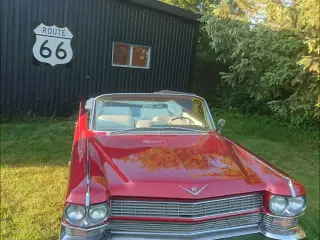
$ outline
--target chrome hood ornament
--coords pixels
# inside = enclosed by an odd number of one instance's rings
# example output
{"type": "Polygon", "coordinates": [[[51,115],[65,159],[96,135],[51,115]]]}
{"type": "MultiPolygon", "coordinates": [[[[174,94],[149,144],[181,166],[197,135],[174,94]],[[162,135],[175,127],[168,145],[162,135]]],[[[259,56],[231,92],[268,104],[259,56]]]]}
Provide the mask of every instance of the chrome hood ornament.
{"type": "Polygon", "coordinates": [[[207,186],[209,184],[205,184],[207,185],[203,186],[199,191],[197,187],[192,187],[191,190],[185,188],[181,186],[178,186],[181,188],[191,194],[195,196],[196,196],[202,192],[207,186]]]}

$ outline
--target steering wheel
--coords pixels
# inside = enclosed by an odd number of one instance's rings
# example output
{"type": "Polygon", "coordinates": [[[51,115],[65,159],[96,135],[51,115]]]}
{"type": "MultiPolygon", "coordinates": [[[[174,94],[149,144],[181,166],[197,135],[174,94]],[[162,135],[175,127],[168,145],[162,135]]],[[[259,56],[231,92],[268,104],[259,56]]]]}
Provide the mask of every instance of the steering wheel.
{"type": "Polygon", "coordinates": [[[190,121],[191,121],[192,124],[190,125],[196,125],[194,121],[192,119],[182,116],[178,116],[180,117],[175,117],[171,119],[168,123],[168,125],[172,122],[178,119],[186,119],[190,121]]]}

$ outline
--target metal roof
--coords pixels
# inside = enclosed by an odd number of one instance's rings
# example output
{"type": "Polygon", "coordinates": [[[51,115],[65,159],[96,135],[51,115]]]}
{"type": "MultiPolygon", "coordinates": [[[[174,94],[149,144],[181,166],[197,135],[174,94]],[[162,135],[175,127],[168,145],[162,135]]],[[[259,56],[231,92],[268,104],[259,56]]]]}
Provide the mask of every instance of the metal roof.
{"type": "Polygon", "coordinates": [[[196,14],[198,13],[193,12],[171,5],[155,0],[127,0],[129,1],[146,7],[160,11],[165,12],[169,14],[188,19],[196,21],[200,19],[201,18],[201,14],[196,14]]]}

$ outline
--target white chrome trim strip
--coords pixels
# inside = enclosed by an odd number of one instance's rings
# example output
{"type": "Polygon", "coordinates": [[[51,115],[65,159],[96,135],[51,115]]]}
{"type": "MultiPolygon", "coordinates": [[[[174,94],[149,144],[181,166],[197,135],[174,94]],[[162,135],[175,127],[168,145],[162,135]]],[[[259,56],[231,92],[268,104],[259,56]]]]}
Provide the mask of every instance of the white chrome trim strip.
{"type": "Polygon", "coordinates": [[[90,192],[90,159],[89,146],[89,142],[87,138],[87,145],[86,143],[87,150],[86,148],[87,152],[86,150],[87,155],[86,160],[87,161],[86,164],[86,193],[85,206],[90,206],[90,197],[91,199],[90,192]]]}
{"type": "Polygon", "coordinates": [[[206,100],[204,98],[197,96],[199,98],[203,100],[207,109],[207,111],[209,115],[209,123],[210,121],[212,125],[214,130],[215,130],[217,129],[215,125],[214,119],[213,119],[211,111],[208,105],[206,100]]]}
{"type": "MultiPolygon", "coordinates": [[[[261,234],[269,238],[281,240],[296,240],[305,239],[306,235],[302,228],[299,226],[289,232],[292,234],[275,234],[267,231],[257,224],[253,224],[251,225],[243,226],[223,229],[215,230],[207,233],[205,232],[202,233],[200,232],[195,235],[185,235],[181,236],[177,235],[174,236],[170,235],[155,234],[142,232],[133,232],[109,231],[105,231],[100,237],[106,236],[102,239],[115,240],[147,240],[172,239],[172,237],[178,240],[185,240],[186,237],[196,237],[197,240],[207,240],[222,239],[236,237],[241,236],[245,236],[253,234],[261,234]]],[[[60,239],[68,239],[67,236],[69,236],[64,234],[60,236],[60,239]]],[[[101,226],[96,228],[92,228],[87,231],[93,230],[104,226],[101,226]]],[[[85,231],[84,229],[76,229],[81,230],[85,231]]],[[[64,227],[70,227],[68,226],[63,226],[64,227]]],[[[61,231],[62,233],[65,231],[61,231]]]]}
{"type": "Polygon", "coordinates": [[[285,178],[286,179],[290,188],[292,195],[292,197],[296,197],[296,194],[292,183],[291,179],[282,175],[284,179],[285,178]]]}
{"type": "Polygon", "coordinates": [[[281,218],[290,219],[290,220],[298,218],[304,215],[306,213],[304,212],[302,213],[301,213],[295,216],[286,216],[288,217],[284,216],[281,216],[273,214],[268,213],[264,213],[264,214],[274,218],[281,218]]]}
{"type": "MultiPolygon", "coordinates": [[[[203,240],[207,240],[222,239],[235,237],[240,236],[254,234],[259,234],[260,232],[258,225],[248,225],[243,227],[237,227],[226,229],[221,229],[219,230],[201,234],[184,236],[160,235],[160,237],[156,234],[150,234],[143,232],[128,232],[106,231],[101,235],[102,239],[109,240],[163,240],[167,240],[172,239],[173,236],[175,240],[186,240],[186,238],[191,237],[191,239],[203,240]]],[[[64,240],[69,239],[67,235],[60,235],[60,239],[64,240]]]]}
{"type": "Polygon", "coordinates": [[[61,222],[62,226],[77,230],[85,231],[85,232],[94,230],[106,227],[109,223],[108,223],[94,227],[85,228],[77,227],[70,225],[67,224],[63,222],[62,223],[61,222]]]}
{"type": "Polygon", "coordinates": [[[249,225],[234,227],[220,229],[216,229],[208,231],[202,231],[190,233],[154,233],[146,232],[148,233],[142,232],[133,232],[127,231],[129,232],[122,231],[118,231],[110,230],[111,234],[117,233],[118,234],[126,234],[141,235],[160,236],[179,236],[183,237],[194,236],[211,233],[214,233],[224,231],[232,231],[240,229],[251,228],[255,227],[256,228],[257,228],[256,234],[257,233],[259,232],[258,226],[260,225],[256,224],[253,224],[249,225]]]}

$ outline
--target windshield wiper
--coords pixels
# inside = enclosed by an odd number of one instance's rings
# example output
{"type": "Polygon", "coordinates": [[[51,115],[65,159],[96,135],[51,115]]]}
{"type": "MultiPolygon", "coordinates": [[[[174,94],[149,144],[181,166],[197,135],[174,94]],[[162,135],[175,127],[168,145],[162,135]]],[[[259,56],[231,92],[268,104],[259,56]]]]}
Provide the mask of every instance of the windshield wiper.
{"type": "Polygon", "coordinates": [[[139,128],[132,128],[117,130],[108,132],[108,134],[109,136],[124,133],[130,131],[137,131],[154,130],[176,130],[193,131],[199,132],[203,133],[206,132],[206,131],[195,129],[186,128],[182,127],[171,126],[168,126],[164,127],[157,127],[139,128]]]}

